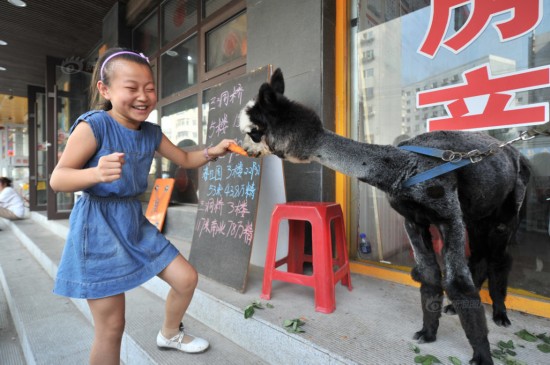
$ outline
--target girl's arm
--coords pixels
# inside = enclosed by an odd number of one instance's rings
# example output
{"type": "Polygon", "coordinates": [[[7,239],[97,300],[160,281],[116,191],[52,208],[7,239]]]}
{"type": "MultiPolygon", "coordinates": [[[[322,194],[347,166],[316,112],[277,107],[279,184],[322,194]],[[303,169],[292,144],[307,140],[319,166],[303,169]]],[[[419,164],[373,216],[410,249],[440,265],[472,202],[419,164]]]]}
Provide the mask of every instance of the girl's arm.
{"type": "MultiPolygon", "coordinates": [[[[204,149],[189,152],[181,150],[180,148],[176,146],[163,134],[161,142],[159,146],[158,151],[163,157],[167,158],[176,164],[184,168],[190,169],[197,168],[204,165],[209,161],[205,156],[204,149]]],[[[227,154],[230,143],[235,143],[235,141],[227,139],[223,139],[218,145],[208,148],[208,156],[212,159],[227,154]]]]}
{"type": "Polygon", "coordinates": [[[61,157],[50,178],[50,185],[53,190],[57,192],[73,192],[82,190],[101,182],[111,182],[120,178],[121,175],[124,153],[114,153],[100,158],[97,167],[82,169],[85,164],[96,153],[97,143],[90,126],[86,122],[82,122],[77,125],[67,141],[66,147],[61,157]]]}

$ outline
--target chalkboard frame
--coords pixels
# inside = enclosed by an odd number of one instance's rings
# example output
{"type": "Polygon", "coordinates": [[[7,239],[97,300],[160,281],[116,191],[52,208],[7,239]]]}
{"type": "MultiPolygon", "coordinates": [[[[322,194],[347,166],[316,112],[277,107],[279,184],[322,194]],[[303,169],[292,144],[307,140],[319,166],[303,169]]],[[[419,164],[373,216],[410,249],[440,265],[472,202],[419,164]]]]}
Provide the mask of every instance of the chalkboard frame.
{"type": "MultiPolygon", "coordinates": [[[[189,261],[200,274],[241,292],[245,291],[252,250],[261,185],[262,159],[241,156],[233,153],[204,165],[199,172],[199,200],[189,261]]],[[[209,103],[206,146],[213,146],[224,138],[235,139],[240,145],[243,137],[238,127],[238,114],[248,101],[255,98],[261,85],[269,81],[274,69],[270,64],[214,86],[205,92],[205,98],[209,103]]]]}

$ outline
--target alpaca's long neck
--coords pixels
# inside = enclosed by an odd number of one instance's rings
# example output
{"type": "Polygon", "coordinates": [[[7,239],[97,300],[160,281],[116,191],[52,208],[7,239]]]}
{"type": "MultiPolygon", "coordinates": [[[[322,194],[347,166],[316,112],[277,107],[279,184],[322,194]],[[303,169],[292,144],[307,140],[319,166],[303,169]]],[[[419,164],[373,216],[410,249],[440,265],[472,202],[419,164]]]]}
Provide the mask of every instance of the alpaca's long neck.
{"type": "Polygon", "coordinates": [[[409,169],[407,165],[407,153],[399,149],[392,146],[371,144],[358,142],[338,135],[330,131],[325,130],[318,142],[316,150],[311,156],[312,161],[316,161],[329,168],[340,172],[346,175],[357,178],[384,191],[391,191],[399,187],[409,169]]]}

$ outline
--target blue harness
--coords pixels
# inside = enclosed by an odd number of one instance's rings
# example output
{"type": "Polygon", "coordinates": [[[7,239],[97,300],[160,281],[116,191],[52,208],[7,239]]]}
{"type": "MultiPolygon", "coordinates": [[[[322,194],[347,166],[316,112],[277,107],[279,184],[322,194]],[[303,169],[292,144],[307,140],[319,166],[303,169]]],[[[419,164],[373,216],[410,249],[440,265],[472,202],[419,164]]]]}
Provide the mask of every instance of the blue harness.
{"type": "Polygon", "coordinates": [[[447,162],[436,167],[413,176],[406,180],[402,185],[404,187],[410,187],[414,185],[454,170],[472,163],[476,163],[480,161],[484,158],[497,153],[499,149],[518,141],[527,141],[534,138],[538,135],[545,135],[550,136],[550,122],[531,128],[529,130],[520,132],[519,136],[501,144],[492,144],[488,146],[486,150],[482,151],[476,149],[465,153],[454,152],[449,150],[442,150],[428,147],[414,146],[401,146],[400,149],[438,158],[447,162]]]}
{"type": "Polygon", "coordinates": [[[429,156],[436,157],[448,162],[413,176],[403,182],[402,186],[406,188],[454,170],[472,163],[480,161],[469,158],[465,158],[455,159],[455,155],[452,151],[436,149],[435,148],[415,146],[402,146],[398,148],[405,150],[429,156]]]}

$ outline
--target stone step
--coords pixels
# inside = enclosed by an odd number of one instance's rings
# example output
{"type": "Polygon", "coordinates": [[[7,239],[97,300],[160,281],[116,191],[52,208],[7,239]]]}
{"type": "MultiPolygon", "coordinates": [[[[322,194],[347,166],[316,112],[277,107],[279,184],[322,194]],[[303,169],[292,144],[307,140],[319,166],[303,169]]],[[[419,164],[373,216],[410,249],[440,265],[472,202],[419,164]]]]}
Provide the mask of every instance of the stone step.
{"type": "MultiPolygon", "coordinates": [[[[127,365],[180,364],[184,362],[190,362],[197,365],[208,364],[267,364],[264,360],[239,346],[213,329],[205,325],[189,315],[185,316],[184,323],[187,330],[191,333],[208,339],[211,345],[210,349],[203,354],[195,355],[186,354],[173,350],[159,350],[156,345],[156,336],[161,326],[164,312],[164,301],[165,295],[157,295],[141,286],[126,293],[126,327],[122,347],[121,358],[127,365]]],[[[55,277],[64,242],[61,236],[66,234],[66,226],[61,223],[53,224],[49,220],[44,227],[31,219],[10,224],[14,233],[48,273],[51,278],[55,277]]],[[[91,323],[91,315],[85,300],[71,300],[91,323]]],[[[165,293],[168,291],[168,286],[160,280],[156,283],[151,285],[165,293]]],[[[84,345],[85,352],[89,351],[91,341],[84,345]]],[[[52,283],[50,287],[50,295],[54,296],[51,292],[52,283]]]]}
{"type": "Polygon", "coordinates": [[[68,299],[53,295],[51,291],[53,283],[51,278],[11,232],[4,229],[1,233],[2,251],[0,258],[0,278],[14,324],[17,331],[24,356],[23,362],[29,365],[40,364],[48,365],[53,364],[84,364],[88,362],[88,349],[93,337],[93,327],[77,308],[68,299]]]}
{"type": "MultiPolygon", "coordinates": [[[[26,362],[16,329],[10,311],[7,298],[4,292],[3,285],[0,284],[0,359],[2,359],[2,364],[9,365],[21,365],[26,364],[26,362]]],[[[1,236],[2,234],[0,231],[0,238],[5,239],[6,238],[1,236]]],[[[0,278],[4,273],[0,270],[0,278]]],[[[0,282],[4,282],[1,279],[0,282]]]]}

